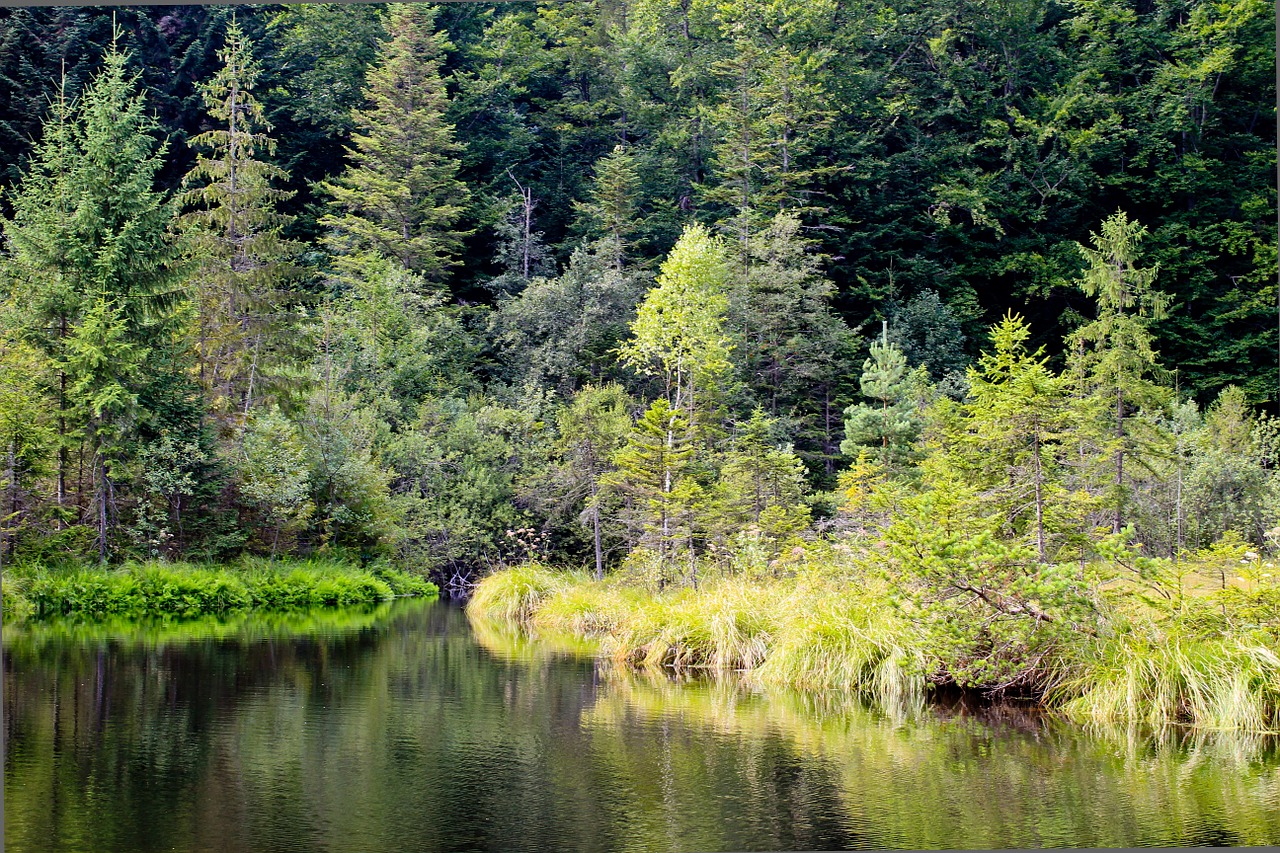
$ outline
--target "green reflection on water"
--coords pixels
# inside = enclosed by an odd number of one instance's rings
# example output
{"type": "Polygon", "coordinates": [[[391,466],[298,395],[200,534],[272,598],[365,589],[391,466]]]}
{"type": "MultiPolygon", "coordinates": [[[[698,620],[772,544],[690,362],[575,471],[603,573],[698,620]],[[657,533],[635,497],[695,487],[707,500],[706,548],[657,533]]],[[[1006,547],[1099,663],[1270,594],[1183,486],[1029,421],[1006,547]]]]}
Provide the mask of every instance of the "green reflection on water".
{"type": "Polygon", "coordinates": [[[751,692],[730,679],[677,683],[660,674],[635,674],[592,663],[589,647],[568,638],[533,638],[469,623],[455,607],[430,602],[397,602],[374,609],[177,624],[55,625],[5,638],[6,848],[12,850],[788,850],[867,846],[946,847],[1264,844],[1280,841],[1280,761],[1270,740],[1238,736],[1146,737],[1134,732],[1090,733],[1012,707],[962,713],[942,706],[894,715],[790,692],[751,692]]]}

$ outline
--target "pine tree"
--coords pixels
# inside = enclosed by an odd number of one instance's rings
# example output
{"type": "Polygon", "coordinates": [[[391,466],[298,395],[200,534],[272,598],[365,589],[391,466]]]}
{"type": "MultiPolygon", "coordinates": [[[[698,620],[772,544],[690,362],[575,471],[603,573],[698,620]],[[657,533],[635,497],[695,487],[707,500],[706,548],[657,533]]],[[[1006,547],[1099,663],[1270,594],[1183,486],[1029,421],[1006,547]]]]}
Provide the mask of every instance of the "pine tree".
{"type": "Polygon", "coordinates": [[[685,544],[688,557],[692,561],[694,507],[700,497],[701,487],[690,475],[696,449],[691,437],[690,425],[681,410],[672,408],[666,399],[660,398],[652,403],[634,427],[626,444],[614,454],[612,461],[615,468],[601,479],[606,487],[619,490],[630,499],[643,531],[641,541],[658,553],[661,570],[658,586],[663,587],[670,581],[669,572],[674,567],[680,545],[685,544]]]}
{"type": "MultiPolygon", "coordinates": [[[[73,103],[67,99],[65,76],[44,125],[43,137],[13,198],[14,217],[0,221],[8,250],[4,270],[15,305],[22,306],[22,332],[49,360],[61,357],[66,340],[84,309],[86,285],[69,255],[75,240],[73,222],[78,201],[76,185],[78,116],[73,103]]],[[[70,428],[66,373],[58,369],[54,378],[58,430],[55,496],[59,526],[67,522],[67,478],[70,428]]]]}
{"type": "Polygon", "coordinates": [[[434,28],[437,9],[423,5],[402,4],[394,6],[387,27],[389,39],[382,47],[378,63],[367,75],[366,93],[371,105],[355,112],[354,147],[348,150],[351,164],[339,179],[324,185],[333,198],[335,211],[321,222],[334,231],[330,242],[340,269],[348,268],[342,256],[374,251],[388,256],[432,281],[441,281],[456,260],[465,232],[455,227],[470,194],[457,177],[461,147],[454,139],[454,128],[444,120],[448,100],[440,73],[444,51],[451,46],[434,28]]]}
{"type": "Polygon", "coordinates": [[[802,501],[806,491],[803,464],[788,445],[778,445],[770,436],[775,423],[761,410],[756,409],[724,457],[716,487],[716,523],[727,535],[753,527],[776,545],[806,528],[810,519],[810,510],[802,501]]]}
{"type": "Polygon", "coordinates": [[[824,258],[813,251],[813,243],[801,237],[799,220],[792,212],[782,212],[752,238],[750,271],[731,288],[728,321],[734,332],[736,361],[750,405],[760,406],[777,421],[815,471],[829,477],[833,475],[843,424],[840,414],[850,391],[855,335],[829,305],[836,289],[820,270],[824,258]]]}
{"type": "Polygon", "coordinates": [[[615,269],[622,270],[638,234],[644,229],[647,217],[642,216],[639,207],[641,180],[634,154],[622,145],[616,145],[611,153],[596,161],[595,175],[588,201],[574,203],[578,218],[578,229],[588,237],[604,241],[615,269]]]}
{"type": "Polygon", "coordinates": [[[979,489],[993,516],[1005,519],[1014,536],[1029,531],[1041,564],[1049,558],[1049,536],[1055,504],[1063,497],[1057,458],[1066,416],[1066,382],[1047,368],[1043,349],[1031,354],[1025,347],[1031,332],[1020,316],[1009,314],[990,331],[994,351],[983,355],[976,368],[968,369],[970,396],[962,441],[970,463],[971,483],[979,489]]]}
{"type": "Polygon", "coordinates": [[[632,403],[620,385],[611,384],[602,386],[586,386],[576,393],[569,405],[557,417],[559,431],[556,452],[561,461],[558,479],[566,496],[583,506],[582,521],[589,521],[592,531],[593,554],[596,578],[603,579],[605,554],[602,512],[605,495],[601,492],[601,481],[612,468],[611,459],[625,441],[631,426],[628,409],[632,403]]]}
{"type": "MultiPolygon", "coordinates": [[[[55,102],[39,152],[14,197],[14,217],[3,224],[11,255],[5,266],[19,302],[24,306],[27,337],[57,365],[59,447],[56,496],[61,524],[71,518],[66,482],[70,449],[76,433],[88,425],[74,422],[76,412],[86,418],[93,407],[75,397],[74,387],[79,380],[69,374],[72,338],[88,341],[77,327],[93,313],[100,328],[108,311],[112,335],[155,358],[152,366],[120,376],[131,384],[126,393],[132,394],[166,374],[167,350],[177,344],[182,316],[183,247],[173,229],[175,206],[155,185],[168,146],[155,142],[158,125],[148,113],[136,77],[127,71],[128,56],[116,46],[121,34],[118,28],[102,69],[75,105],[65,98],[65,86],[55,102]]],[[[101,555],[105,555],[107,524],[101,490],[109,485],[103,475],[95,483],[101,555]]]]}
{"type": "Polygon", "coordinates": [[[273,156],[276,146],[254,90],[260,72],[250,44],[233,18],[227,29],[225,47],[218,53],[223,66],[200,90],[215,127],[190,139],[192,147],[203,149],[185,180],[189,187],[182,200],[193,209],[183,217],[192,230],[202,266],[196,277],[199,324],[198,355],[201,381],[215,412],[247,415],[258,395],[280,383],[290,352],[288,342],[293,339],[287,309],[289,279],[297,274],[289,261],[298,248],[281,236],[291,219],[278,213],[276,208],[292,194],[275,187],[288,178],[284,170],[260,158],[273,156]]]}
{"type": "Polygon", "coordinates": [[[60,367],[68,378],[68,396],[73,402],[72,415],[81,426],[91,454],[93,497],[90,506],[97,531],[98,557],[103,563],[109,558],[110,532],[116,519],[116,469],[123,460],[128,439],[136,428],[139,415],[136,385],[148,354],[147,348],[130,340],[130,323],[123,311],[105,297],[99,297],[92,303],[66,343],[65,354],[60,360],[60,367]]]}

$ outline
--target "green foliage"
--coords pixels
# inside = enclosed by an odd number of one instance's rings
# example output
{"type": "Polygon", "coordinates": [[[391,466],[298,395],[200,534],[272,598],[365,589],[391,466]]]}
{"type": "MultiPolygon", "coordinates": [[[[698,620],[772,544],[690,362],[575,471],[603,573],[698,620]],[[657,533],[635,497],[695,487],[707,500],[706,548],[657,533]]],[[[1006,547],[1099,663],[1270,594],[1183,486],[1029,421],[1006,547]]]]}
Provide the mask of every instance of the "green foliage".
{"type": "Polygon", "coordinates": [[[371,571],[343,564],[311,561],[302,563],[250,563],[238,568],[204,568],[190,565],[159,563],[130,564],[115,570],[38,571],[27,579],[21,594],[30,602],[32,617],[40,619],[74,614],[87,617],[160,615],[187,618],[208,614],[224,614],[247,609],[290,610],[346,606],[385,600],[397,595],[436,595],[435,587],[419,578],[384,568],[371,571]]]}
{"type": "Polygon", "coordinates": [[[709,407],[731,366],[729,359],[731,344],[724,327],[730,269],[724,245],[701,226],[689,226],[662,265],[655,288],[651,289],[640,305],[631,329],[633,337],[619,349],[623,361],[640,371],[661,378],[667,403],[671,408],[682,412],[691,425],[699,424],[699,416],[709,407]]]}
{"type": "Polygon", "coordinates": [[[822,272],[823,258],[814,252],[814,242],[802,236],[800,220],[790,212],[781,212],[755,234],[750,243],[749,270],[729,291],[728,323],[734,334],[734,358],[748,404],[763,407],[780,425],[812,470],[829,480],[835,469],[842,426],[839,416],[851,391],[855,335],[830,307],[836,289],[822,272]]]}
{"type": "Polygon", "coordinates": [[[260,72],[248,40],[233,19],[227,30],[225,48],[218,53],[223,66],[201,86],[201,94],[216,127],[191,138],[190,144],[201,151],[183,183],[189,187],[181,199],[191,210],[184,216],[200,265],[193,282],[197,290],[199,374],[215,413],[243,418],[264,391],[279,391],[287,382],[289,358],[298,354],[290,344],[292,325],[287,305],[289,279],[297,276],[291,262],[299,247],[281,236],[291,221],[276,210],[291,195],[277,186],[288,178],[284,170],[264,159],[275,155],[276,141],[269,135],[263,107],[254,94],[260,72]]]}
{"type": "Polygon", "coordinates": [[[841,451],[847,455],[856,456],[860,447],[871,447],[882,465],[901,465],[910,459],[913,443],[919,435],[922,425],[918,409],[918,389],[924,374],[908,371],[905,357],[895,344],[888,341],[887,333],[872,344],[870,357],[864,361],[860,383],[863,396],[873,402],[853,404],[845,410],[845,439],[841,444],[841,451]]]}
{"type": "Polygon", "coordinates": [[[448,101],[439,71],[449,42],[435,30],[436,9],[410,4],[393,6],[387,24],[388,40],[382,45],[376,65],[367,74],[366,94],[370,106],[354,111],[355,131],[348,154],[351,164],[340,178],[323,186],[333,198],[336,210],[321,223],[335,231],[331,241],[339,269],[347,269],[347,257],[369,252],[384,255],[431,280],[441,280],[455,260],[464,233],[454,227],[468,196],[467,187],[456,179],[460,146],[453,138],[453,126],[444,119],[448,101]]]}
{"type": "Polygon", "coordinates": [[[622,377],[616,361],[616,349],[627,336],[638,307],[649,277],[611,264],[611,244],[598,243],[576,249],[565,272],[555,278],[535,278],[516,296],[501,303],[494,318],[496,340],[514,371],[513,380],[520,384],[527,382],[553,388],[566,397],[586,383],[622,377]]]}

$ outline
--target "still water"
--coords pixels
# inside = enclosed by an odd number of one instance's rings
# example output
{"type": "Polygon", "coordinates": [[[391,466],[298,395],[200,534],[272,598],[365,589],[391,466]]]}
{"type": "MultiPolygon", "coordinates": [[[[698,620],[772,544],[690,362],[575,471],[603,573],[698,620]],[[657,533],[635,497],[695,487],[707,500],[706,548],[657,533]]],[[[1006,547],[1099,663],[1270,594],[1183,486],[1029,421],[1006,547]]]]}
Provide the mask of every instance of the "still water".
{"type": "Polygon", "coordinates": [[[1014,707],[971,710],[934,704],[922,713],[885,713],[789,693],[751,693],[731,681],[678,683],[662,676],[621,673],[550,643],[472,627],[460,609],[444,603],[400,602],[372,610],[175,625],[55,625],[6,635],[4,647],[5,848],[13,853],[41,851],[632,851],[823,850],[870,847],[984,847],[1263,844],[1280,842],[1280,751],[1266,738],[1206,735],[1153,738],[1126,731],[1087,732],[1014,707]]]}

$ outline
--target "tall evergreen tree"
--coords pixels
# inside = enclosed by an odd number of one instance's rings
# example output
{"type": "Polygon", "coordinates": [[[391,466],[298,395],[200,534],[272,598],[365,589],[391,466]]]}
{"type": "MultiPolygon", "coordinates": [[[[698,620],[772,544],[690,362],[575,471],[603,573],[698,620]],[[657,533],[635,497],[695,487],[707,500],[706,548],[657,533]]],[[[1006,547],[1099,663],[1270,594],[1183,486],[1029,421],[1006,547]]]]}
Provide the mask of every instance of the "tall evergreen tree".
{"type": "Polygon", "coordinates": [[[185,217],[193,231],[202,263],[196,279],[199,318],[198,355],[201,381],[216,413],[246,416],[257,397],[277,383],[288,369],[289,341],[297,338],[288,322],[289,279],[296,274],[290,258],[298,249],[281,235],[291,219],[278,213],[277,206],[291,195],[276,186],[288,178],[284,170],[262,159],[274,155],[275,144],[254,91],[260,72],[249,41],[233,18],[227,29],[225,47],[218,53],[223,65],[202,88],[202,96],[216,126],[192,138],[191,145],[203,150],[186,179],[189,188],[182,199],[193,208],[185,217]]]}
{"type": "MultiPolygon", "coordinates": [[[[135,75],[127,71],[128,56],[113,43],[101,71],[74,106],[62,94],[55,103],[38,157],[14,197],[14,218],[3,223],[10,253],[6,267],[20,302],[25,306],[27,335],[58,365],[59,451],[56,493],[62,520],[70,515],[66,483],[73,437],[79,428],[92,427],[87,434],[97,456],[106,432],[88,423],[101,421],[92,402],[76,398],[77,390],[97,387],[83,374],[73,377],[68,366],[90,358],[84,347],[120,346],[153,358],[146,368],[117,374],[127,397],[171,372],[168,350],[177,345],[182,303],[183,248],[173,228],[175,205],[155,185],[168,146],[156,143],[157,122],[149,115],[135,75]],[[78,327],[92,315],[95,328],[82,334],[78,327]],[[73,338],[82,351],[73,352],[73,338]]],[[[107,553],[106,493],[110,488],[105,455],[94,485],[100,556],[107,553]]],[[[139,420],[132,417],[114,422],[135,427],[139,420]]]]}
{"type": "Polygon", "coordinates": [[[1092,233],[1093,248],[1078,246],[1087,266],[1076,286],[1097,302],[1097,318],[1074,332],[1067,340],[1077,384],[1095,430],[1097,454],[1110,460],[1111,480],[1108,499],[1113,533],[1121,532],[1129,493],[1124,472],[1126,460],[1161,441],[1159,431],[1149,422],[1135,429],[1133,416],[1140,408],[1161,408],[1169,401],[1167,390],[1152,380],[1160,371],[1151,325],[1167,316],[1169,296],[1152,288],[1158,271],[1157,267],[1137,268],[1138,248],[1147,230],[1120,211],[1103,222],[1100,233],[1092,233]]]}
{"type": "Polygon", "coordinates": [[[457,176],[461,147],[454,137],[454,127],[444,119],[448,103],[440,71],[449,42],[435,30],[436,8],[423,5],[401,4],[394,6],[387,27],[389,37],[367,79],[368,108],[355,111],[356,128],[348,154],[351,164],[341,177],[325,186],[334,199],[335,211],[321,222],[334,231],[330,242],[340,268],[347,269],[346,256],[367,252],[382,253],[430,280],[441,281],[456,262],[465,232],[456,227],[470,193],[457,176]]]}
{"type": "Polygon", "coordinates": [[[923,378],[923,368],[909,371],[905,357],[897,346],[888,341],[887,323],[881,337],[871,344],[869,358],[864,361],[860,384],[862,394],[871,402],[862,402],[851,405],[845,411],[845,437],[840,450],[847,455],[857,457],[860,448],[869,447],[876,453],[881,464],[887,466],[900,465],[910,459],[912,447],[922,428],[922,419],[914,392],[916,386],[923,378]]]}

